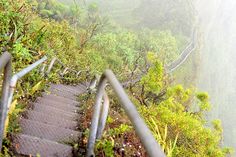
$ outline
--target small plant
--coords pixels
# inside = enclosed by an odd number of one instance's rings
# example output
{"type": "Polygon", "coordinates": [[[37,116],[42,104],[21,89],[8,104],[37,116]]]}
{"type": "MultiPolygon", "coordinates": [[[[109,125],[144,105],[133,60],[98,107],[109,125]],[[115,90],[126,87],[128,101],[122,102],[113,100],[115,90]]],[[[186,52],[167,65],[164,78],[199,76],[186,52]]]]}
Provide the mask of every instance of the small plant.
{"type": "Polygon", "coordinates": [[[107,131],[107,135],[112,136],[117,136],[122,134],[126,132],[129,132],[130,131],[132,127],[130,127],[130,126],[125,124],[121,124],[120,126],[116,128],[110,129],[107,131]]]}
{"type": "Polygon", "coordinates": [[[3,149],[2,153],[0,153],[0,157],[14,157],[11,153],[11,152],[6,146],[3,146],[2,150],[3,149]]]}
{"type": "Polygon", "coordinates": [[[114,149],[115,143],[113,138],[111,136],[110,138],[102,139],[103,140],[98,140],[96,146],[96,151],[100,150],[105,155],[103,156],[113,157],[114,155],[114,149]]]}

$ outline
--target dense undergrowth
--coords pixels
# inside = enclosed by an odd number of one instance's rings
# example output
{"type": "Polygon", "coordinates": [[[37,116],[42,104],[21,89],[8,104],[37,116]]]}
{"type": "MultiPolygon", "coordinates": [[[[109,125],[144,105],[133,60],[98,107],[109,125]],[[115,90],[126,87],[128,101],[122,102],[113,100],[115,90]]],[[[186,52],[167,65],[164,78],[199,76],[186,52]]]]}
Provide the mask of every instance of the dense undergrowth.
{"type": "MultiPolygon", "coordinates": [[[[154,136],[160,144],[168,157],[196,156],[223,157],[229,155],[234,151],[230,148],[221,148],[223,128],[222,129],[220,120],[213,120],[210,126],[206,127],[207,122],[206,117],[207,112],[210,111],[211,107],[208,94],[203,92],[198,92],[193,88],[183,88],[182,85],[170,85],[166,82],[169,76],[165,74],[163,67],[157,59],[152,56],[151,58],[153,65],[140,82],[130,88],[127,92],[134,103],[137,107],[140,113],[153,133],[154,136]]],[[[111,104],[110,115],[107,120],[107,124],[102,139],[97,141],[96,148],[96,154],[101,157],[108,156],[131,156],[138,157],[147,155],[144,149],[124,111],[119,106],[119,102],[114,94],[110,92],[111,104]]],[[[83,141],[82,141],[79,146],[85,149],[87,142],[88,134],[87,130],[90,125],[94,97],[92,95],[89,99],[87,95],[87,99],[83,98],[79,101],[84,100],[83,104],[86,108],[85,116],[83,118],[81,122],[81,129],[85,132],[83,141]]]]}
{"type": "MultiPolygon", "coordinates": [[[[56,57],[71,69],[83,70],[83,75],[78,78],[73,74],[68,74],[62,79],[58,73],[61,67],[57,64],[52,73],[46,79],[35,70],[20,80],[17,85],[16,92],[13,103],[16,106],[10,114],[10,119],[7,131],[8,135],[19,131],[17,124],[17,119],[24,110],[28,101],[33,99],[41,92],[35,92],[45,90],[45,87],[48,82],[77,83],[83,81],[87,81],[95,74],[100,74],[107,68],[112,69],[121,81],[134,78],[139,75],[143,74],[141,81],[132,86],[127,89],[128,93],[152,131],[157,140],[161,145],[168,156],[224,156],[231,150],[227,148],[221,148],[222,132],[220,121],[214,121],[212,129],[206,126],[205,114],[209,109],[209,98],[207,94],[203,93],[199,93],[194,89],[185,89],[180,85],[176,86],[171,77],[165,73],[164,66],[177,58],[190,38],[188,35],[191,29],[191,22],[187,21],[184,25],[188,31],[178,25],[180,24],[172,18],[159,28],[142,28],[130,29],[124,28],[118,25],[112,20],[100,15],[99,7],[93,3],[89,5],[82,6],[76,3],[70,6],[64,5],[54,0],[0,0],[0,40],[1,54],[5,51],[11,52],[13,59],[13,71],[18,73],[18,71],[46,55],[48,56],[47,65],[53,57],[56,57]],[[172,29],[178,27],[180,31],[172,29]],[[89,74],[84,72],[89,70],[89,74]]],[[[96,152],[102,156],[145,156],[147,155],[128,120],[115,97],[110,92],[112,105],[111,114],[107,121],[106,131],[103,136],[102,140],[98,141],[96,148],[96,152]]],[[[84,115],[82,121],[81,130],[84,131],[89,128],[93,99],[92,98],[85,99],[84,115]]],[[[3,156],[8,156],[7,147],[11,145],[9,140],[5,140],[3,156]]],[[[186,9],[173,10],[182,16],[184,11],[190,11],[187,5],[180,5],[186,9]]],[[[87,140],[87,134],[84,134],[84,140],[79,143],[78,147],[85,147],[87,140]]],[[[189,68],[187,67],[181,75],[185,76],[189,68]]],[[[159,5],[167,12],[168,6],[159,5]]],[[[163,14],[155,20],[163,20],[163,14]]]]}

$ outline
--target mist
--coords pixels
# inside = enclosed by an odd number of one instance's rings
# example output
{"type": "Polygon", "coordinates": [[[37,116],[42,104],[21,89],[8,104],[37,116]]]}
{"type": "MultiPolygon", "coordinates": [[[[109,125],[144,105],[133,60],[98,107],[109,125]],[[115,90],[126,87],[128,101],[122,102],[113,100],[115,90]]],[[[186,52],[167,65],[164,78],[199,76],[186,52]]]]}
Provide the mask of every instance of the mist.
{"type": "Polygon", "coordinates": [[[235,71],[236,63],[235,61],[236,57],[236,0],[198,0],[195,4],[198,13],[200,28],[201,26],[203,44],[201,49],[200,70],[198,85],[197,85],[200,90],[207,91],[211,97],[212,109],[211,113],[208,116],[209,120],[214,119],[219,119],[222,121],[223,129],[223,144],[226,146],[230,146],[236,148],[236,110],[235,106],[236,102],[236,69],[235,71]]]}
{"type": "MultiPolygon", "coordinates": [[[[194,0],[194,6],[197,18],[197,24],[200,28],[201,39],[201,44],[199,65],[200,67],[196,81],[198,90],[208,92],[210,96],[212,107],[211,111],[207,116],[209,121],[215,119],[219,119],[222,121],[223,131],[223,139],[222,144],[228,146],[236,148],[236,99],[236,50],[236,0],[194,0]]],[[[176,13],[170,11],[157,9],[159,4],[153,0],[113,0],[109,1],[101,0],[85,0],[77,2],[82,3],[87,3],[96,2],[100,8],[102,14],[110,17],[123,27],[134,29],[136,30],[145,27],[152,29],[162,29],[163,27],[170,30],[176,34],[180,32],[185,36],[189,36],[191,34],[191,30],[187,30],[193,23],[194,19],[191,19],[187,16],[176,15],[174,20],[170,16],[176,13]],[[171,23],[176,20],[177,25],[173,26],[167,22],[171,23]],[[163,16],[155,14],[157,13],[164,13],[163,16]],[[160,19],[163,21],[158,21],[154,19],[160,19]],[[152,10],[157,10],[154,14],[152,10]],[[185,19],[180,17],[186,17],[185,19]]],[[[178,7],[177,2],[169,0],[165,1],[166,5],[171,5],[171,9],[178,7]]],[[[73,4],[73,0],[59,0],[62,2],[73,4]]],[[[186,6],[188,1],[186,0],[186,6]]],[[[165,3],[159,3],[163,5],[165,3]]],[[[191,12],[186,10],[185,12],[191,12]]]]}

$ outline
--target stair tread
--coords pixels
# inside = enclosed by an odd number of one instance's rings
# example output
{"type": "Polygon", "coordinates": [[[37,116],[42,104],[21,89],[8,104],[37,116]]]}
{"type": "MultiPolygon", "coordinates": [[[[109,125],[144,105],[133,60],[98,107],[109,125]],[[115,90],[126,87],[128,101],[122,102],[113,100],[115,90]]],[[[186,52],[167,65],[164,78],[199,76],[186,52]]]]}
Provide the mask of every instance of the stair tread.
{"type": "Polygon", "coordinates": [[[65,129],[65,128],[55,126],[46,124],[36,121],[26,119],[22,118],[20,121],[21,130],[23,134],[25,134],[33,136],[40,138],[47,139],[53,141],[62,143],[67,142],[77,141],[81,134],[80,132],[69,129],[65,129]]]}
{"type": "Polygon", "coordinates": [[[42,139],[36,137],[23,134],[19,134],[14,136],[13,137],[13,147],[14,147],[16,152],[21,155],[30,155],[34,157],[38,154],[43,157],[71,157],[73,156],[72,151],[73,150],[71,146],[66,145],[51,141],[50,140],[42,139]]]}
{"type": "Polygon", "coordinates": [[[78,114],[74,112],[66,111],[58,108],[43,104],[35,103],[33,103],[32,106],[32,110],[35,111],[42,112],[52,115],[55,113],[59,113],[63,114],[60,116],[62,116],[72,119],[76,120],[78,118],[78,114]]]}
{"type": "Polygon", "coordinates": [[[57,115],[51,115],[40,112],[38,112],[27,110],[24,115],[25,115],[24,118],[27,119],[31,120],[36,121],[50,125],[52,125],[65,128],[68,129],[76,130],[76,129],[78,125],[76,121],[66,119],[60,115],[59,114],[57,115]]]}
{"type": "Polygon", "coordinates": [[[86,90],[86,87],[83,85],[72,86],[70,85],[56,84],[51,84],[50,87],[55,88],[63,89],[66,90],[75,91],[77,94],[77,92],[86,90]]]}
{"type": "Polygon", "coordinates": [[[76,90],[67,88],[63,88],[55,86],[52,86],[48,89],[51,91],[58,91],[67,92],[73,95],[76,95],[82,93],[80,92],[84,92],[82,90],[78,89],[76,90]]]}
{"type": "Polygon", "coordinates": [[[57,108],[58,109],[59,109],[70,112],[74,112],[79,111],[79,108],[73,105],[65,103],[61,103],[60,101],[56,102],[58,101],[53,101],[49,99],[44,99],[38,98],[36,101],[36,103],[46,105],[57,108]]]}
{"type": "Polygon", "coordinates": [[[66,98],[74,100],[76,100],[76,96],[77,95],[73,94],[63,91],[54,90],[49,92],[51,93],[49,94],[57,95],[55,96],[60,96],[66,98]]]}
{"type": "Polygon", "coordinates": [[[43,93],[43,97],[41,97],[39,98],[46,99],[50,99],[52,101],[60,101],[62,103],[67,103],[72,104],[76,106],[80,105],[79,104],[79,102],[78,102],[74,100],[73,100],[63,97],[51,94],[43,93]]]}

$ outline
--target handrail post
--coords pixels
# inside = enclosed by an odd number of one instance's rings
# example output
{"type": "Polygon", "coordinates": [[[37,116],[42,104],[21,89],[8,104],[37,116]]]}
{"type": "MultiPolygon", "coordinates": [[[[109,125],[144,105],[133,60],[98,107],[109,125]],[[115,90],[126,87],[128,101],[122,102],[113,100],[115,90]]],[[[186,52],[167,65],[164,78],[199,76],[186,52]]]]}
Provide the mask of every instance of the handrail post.
{"type": "Polygon", "coordinates": [[[146,125],[144,121],[140,116],[136,108],[132,102],[131,102],[120,83],[119,82],[116,78],[113,72],[109,70],[105,70],[105,75],[107,79],[113,88],[120,101],[122,106],[127,114],[130,120],[133,124],[136,132],[144,146],[147,152],[150,157],[165,157],[165,155],[160,146],[157,142],[149,129],[146,125]]]}
{"type": "Polygon", "coordinates": [[[40,69],[40,74],[41,72],[42,78],[45,74],[45,72],[46,64],[43,64],[40,69]]]}
{"type": "Polygon", "coordinates": [[[4,69],[4,77],[2,90],[2,94],[0,104],[0,151],[2,147],[2,143],[4,134],[4,126],[7,114],[7,102],[9,90],[9,87],[11,75],[11,55],[7,52],[5,52],[0,58],[0,71],[3,67],[4,69]]]}
{"type": "Polygon", "coordinates": [[[69,69],[67,66],[60,75],[63,77],[67,72],[69,69]]]}
{"type": "Polygon", "coordinates": [[[103,75],[98,85],[98,89],[95,102],[94,108],[94,112],[92,118],[91,126],[90,127],[89,142],[87,146],[87,152],[86,156],[89,157],[93,157],[94,155],[94,148],[96,140],[97,134],[98,125],[99,121],[99,117],[101,109],[102,98],[104,94],[105,90],[106,82],[105,75],[103,78],[103,75]]]}
{"type": "Polygon", "coordinates": [[[118,97],[123,109],[128,116],[130,120],[134,126],[134,128],[141,141],[147,152],[150,157],[164,157],[166,156],[149,129],[139,114],[135,106],[130,100],[127,95],[122,86],[115,76],[113,72],[109,70],[106,70],[103,74],[99,81],[97,93],[93,113],[88,142],[87,148],[87,152],[86,156],[89,157],[93,157],[94,155],[94,150],[96,139],[98,139],[101,137],[103,129],[104,129],[106,120],[108,113],[108,107],[109,102],[106,94],[105,92],[106,82],[107,80],[110,84],[115,93],[118,97]],[[104,97],[104,103],[102,108],[102,106],[102,97],[104,97]]]}
{"type": "Polygon", "coordinates": [[[96,138],[99,139],[102,137],[102,133],[105,127],[106,121],[108,116],[109,108],[109,98],[106,92],[104,92],[103,98],[103,102],[102,107],[100,113],[99,123],[97,133],[96,138]]]}
{"type": "Polygon", "coordinates": [[[42,58],[34,63],[30,65],[26,68],[22,70],[13,76],[10,81],[10,86],[9,95],[7,103],[7,110],[9,110],[13,97],[14,92],[16,85],[16,84],[18,80],[19,79],[31,71],[35,68],[40,64],[47,60],[47,57],[46,56],[42,58]]]}
{"type": "Polygon", "coordinates": [[[50,72],[54,64],[57,59],[55,56],[51,61],[47,70],[46,74],[47,76],[50,72]]]}
{"type": "Polygon", "coordinates": [[[79,71],[76,73],[76,77],[78,77],[81,73],[81,71],[79,71]]]}

